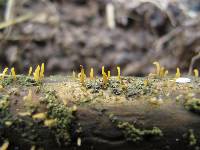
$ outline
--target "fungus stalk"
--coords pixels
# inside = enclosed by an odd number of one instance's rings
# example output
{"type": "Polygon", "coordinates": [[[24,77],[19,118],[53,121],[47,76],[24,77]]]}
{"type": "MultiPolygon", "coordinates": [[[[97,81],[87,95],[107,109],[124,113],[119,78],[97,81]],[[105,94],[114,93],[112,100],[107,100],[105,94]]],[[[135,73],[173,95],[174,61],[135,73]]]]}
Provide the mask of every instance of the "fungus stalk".
{"type": "Polygon", "coordinates": [[[93,80],[94,78],[94,70],[95,69],[91,68],[90,73],[90,79],[93,80]]]}
{"type": "Polygon", "coordinates": [[[38,82],[40,79],[40,66],[38,65],[34,73],[33,72],[34,78],[34,80],[38,82]]]}
{"type": "Polygon", "coordinates": [[[8,71],[8,68],[5,68],[3,71],[2,75],[1,75],[0,79],[4,79],[4,78],[8,71]]]}
{"type": "Polygon", "coordinates": [[[33,68],[31,66],[29,69],[28,76],[31,76],[33,68]]]}
{"type": "Polygon", "coordinates": [[[105,72],[105,69],[103,65],[102,68],[102,76],[105,72]]]}
{"type": "Polygon", "coordinates": [[[42,63],[40,73],[40,79],[43,79],[44,77],[44,72],[45,70],[44,63],[42,63]]]}
{"type": "Polygon", "coordinates": [[[16,78],[17,80],[15,71],[14,67],[12,68],[11,69],[11,74],[14,80],[16,80],[16,78]]]}
{"type": "Polygon", "coordinates": [[[118,80],[122,80],[121,79],[120,75],[121,76],[120,68],[118,65],[117,69],[117,73],[118,73],[117,78],[118,80]]]}
{"type": "Polygon", "coordinates": [[[108,78],[109,80],[111,76],[111,72],[109,71],[108,71],[108,78]]]}
{"type": "Polygon", "coordinates": [[[176,72],[175,78],[180,78],[181,75],[179,67],[178,69],[177,67],[176,72]]]}
{"type": "Polygon", "coordinates": [[[195,77],[199,77],[199,73],[198,69],[194,69],[194,75],[195,77]]]}
{"type": "Polygon", "coordinates": [[[80,75],[80,81],[83,86],[85,83],[85,79],[86,77],[83,66],[81,64],[80,66],[81,70],[80,75]]]}
{"type": "Polygon", "coordinates": [[[103,76],[103,84],[105,88],[107,87],[108,79],[108,77],[104,71],[103,76]]]}
{"type": "Polygon", "coordinates": [[[9,146],[9,141],[6,140],[0,148],[0,150],[7,150],[9,146]]]}

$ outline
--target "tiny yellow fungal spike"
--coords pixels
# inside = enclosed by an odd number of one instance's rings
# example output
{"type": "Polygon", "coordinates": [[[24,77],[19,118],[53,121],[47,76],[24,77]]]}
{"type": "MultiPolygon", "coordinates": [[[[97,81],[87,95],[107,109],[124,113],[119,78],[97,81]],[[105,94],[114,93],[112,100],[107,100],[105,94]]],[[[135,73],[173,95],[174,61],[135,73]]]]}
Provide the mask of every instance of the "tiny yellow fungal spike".
{"type": "Polygon", "coordinates": [[[180,78],[181,75],[179,67],[178,69],[177,67],[176,72],[175,78],[180,78]]]}
{"type": "Polygon", "coordinates": [[[103,83],[106,88],[108,81],[108,77],[104,71],[103,76],[103,83]]]}
{"type": "Polygon", "coordinates": [[[148,79],[145,79],[144,82],[144,86],[148,86],[149,82],[148,79]]]}
{"type": "Polygon", "coordinates": [[[159,62],[153,62],[153,63],[156,67],[156,75],[159,76],[160,74],[161,67],[160,66],[159,62]]]}
{"type": "Polygon", "coordinates": [[[163,66],[162,68],[161,66],[159,76],[162,77],[164,77],[165,70],[163,66]]]}
{"type": "Polygon", "coordinates": [[[9,141],[5,141],[1,147],[0,146],[0,150],[7,150],[9,146],[9,141]]]}
{"type": "Polygon", "coordinates": [[[57,122],[57,120],[55,119],[47,119],[44,121],[44,125],[48,127],[51,127],[56,126],[57,122]]]}
{"type": "Polygon", "coordinates": [[[165,76],[169,75],[168,74],[168,70],[165,70],[164,75],[165,76]]]}
{"type": "Polygon", "coordinates": [[[14,80],[18,79],[16,77],[16,75],[15,70],[13,66],[11,69],[11,74],[14,80]]]}
{"type": "Polygon", "coordinates": [[[33,72],[34,78],[35,81],[39,81],[40,79],[40,66],[38,65],[34,73],[33,72]]]}
{"type": "Polygon", "coordinates": [[[28,76],[31,76],[33,68],[31,66],[29,69],[28,76]]]}
{"type": "Polygon", "coordinates": [[[30,147],[32,148],[29,150],[36,150],[36,146],[34,145],[30,147]]]}
{"type": "Polygon", "coordinates": [[[0,91],[3,90],[3,86],[1,84],[0,87],[0,91]]]}
{"type": "Polygon", "coordinates": [[[77,106],[75,105],[71,108],[72,112],[76,112],[77,110],[77,106]]]}
{"type": "Polygon", "coordinates": [[[40,79],[43,79],[44,77],[44,72],[45,70],[44,63],[42,63],[40,73],[40,79]]]}
{"type": "Polygon", "coordinates": [[[80,75],[80,81],[82,85],[84,85],[86,76],[84,70],[83,66],[81,64],[80,66],[81,70],[80,75]]]}
{"type": "Polygon", "coordinates": [[[117,79],[120,80],[121,79],[120,75],[121,77],[120,67],[118,65],[117,69],[118,75],[117,74],[117,79]]]}
{"type": "Polygon", "coordinates": [[[105,68],[106,67],[102,66],[102,76],[105,72],[105,68]]]}
{"type": "Polygon", "coordinates": [[[5,121],[5,125],[8,127],[10,127],[12,124],[12,122],[10,121],[5,121]]]}
{"type": "Polygon", "coordinates": [[[111,73],[112,72],[108,71],[108,80],[111,76],[111,73]]]}
{"type": "Polygon", "coordinates": [[[77,146],[81,146],[81,139],[82,138],[78,137],[77,142],[77,146]]]}
{"type": "Polygon", "coordinates": [[[93,80],[94,78],[94,70],[95,69],[91,68],[90,73],[90,79],[93,80]]]}
{"type": "Polygon", "coordinates": [[[23,117],[27,116],[31,116],[31,112],[19,112],[18,115],[23,117]]]}
{"type": "Polygon", "coordinates": [[[194,69],[194,75],[195,77],[199,77],[199,73],[198,69],[194,69]]]}
{"type": "Polygon", "coordinates": [[[23,96],[25,97],[23,99],[28,101],[32,101],[33,97],[32,94],[32,90],[30,88],[27,96],[23,96]]]}
{"type": "Polygon", "coordinates": [[[32,116],[33,119],[38,119],[42,120],[46,119],[46,114],[44,113],[38,113],[32,116]]]}
{"type": "Polygon", "coordinates": [[[3,71],[2,76],[1,74],[1,79],[5,79],[4,78],[8,71],[8,68],[5,68],[3,71]]]}

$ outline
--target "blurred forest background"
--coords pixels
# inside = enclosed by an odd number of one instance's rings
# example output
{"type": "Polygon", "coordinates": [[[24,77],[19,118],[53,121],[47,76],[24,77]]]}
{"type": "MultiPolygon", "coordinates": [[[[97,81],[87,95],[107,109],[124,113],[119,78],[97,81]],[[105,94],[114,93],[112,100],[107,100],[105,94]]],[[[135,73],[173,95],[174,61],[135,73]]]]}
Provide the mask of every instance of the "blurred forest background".
{"type": "MultiPolygon", "coordinates": [[[[180,67],[187,74],[192,58],[198,58],[198,54],[200,51],[200,0],[0,0],[0,58],[1,70],[6,66],[14,66],[18,73],[24,73],[28,71],[29,66],[34,66],[45,61],[47,74],[70,73],[74,70],[78,72],[80,63],[85,66],[87,70],[94,66],[96,72],[100,72],[102,64],[114,74],[117,65],[121,66],[122,75],[135,75],[140,76],[148,74],[153,69],[152,62],[158,61],[171,71],[175,71],[176,67],[180,67]]],[[[200,65],[199,59],[194,59],[193,67],[197,69],[200,65]]]]}

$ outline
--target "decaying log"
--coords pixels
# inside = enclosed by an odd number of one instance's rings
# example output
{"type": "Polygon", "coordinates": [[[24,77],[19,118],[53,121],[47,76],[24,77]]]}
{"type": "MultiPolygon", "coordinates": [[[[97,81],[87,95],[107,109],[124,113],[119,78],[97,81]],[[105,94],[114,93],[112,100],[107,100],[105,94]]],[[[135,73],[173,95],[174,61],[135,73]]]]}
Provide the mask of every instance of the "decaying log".
{"type": "Polygon", "coordinates": [[[192,77],[191,83],[183,84],[176,83],[173,77],[165,78],[146,78],[124,77],[119,82],[115,77],[111,78],[107,84],[102,86],[102,82],[100,78],[93,80],[87,80],[84,85],[80,84],[79,80],[73,77],[49,77],[42,83],[35,83],[30,77],[21,76],[15,81],[8,77],[1,82],[0,97],[0,144],[2,145],[9,141],[8,149],[18,149],[22,150],[33,149],[46,149],[51,150],[74,149],[89,150],[87,149],[103,150],[109,149],[118,150],[130,150],[134,149],[141,150],[173,150],[180,149],[184,150],[195,149],[199,149],[200,143],[200,116],[199,79],[192,77]]]}

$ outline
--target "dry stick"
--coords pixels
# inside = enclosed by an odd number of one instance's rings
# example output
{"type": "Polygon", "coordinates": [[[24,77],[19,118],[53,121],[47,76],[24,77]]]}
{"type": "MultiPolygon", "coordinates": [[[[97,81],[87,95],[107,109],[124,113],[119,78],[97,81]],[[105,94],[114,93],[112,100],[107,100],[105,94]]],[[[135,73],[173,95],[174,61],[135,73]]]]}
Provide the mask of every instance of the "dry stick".
{"type": "Polygon", "coordinates": [[[31,13],[24,15],[11,20],[10,20],[0,23],[0,29],[3,29],[16,24],[23,22],[27,20],[28,20],[33,17],[33,14],[31,13]]]}
{"type": "MultiPolygon", "coordinates": [[[[14,10],[15,0],[8,0],[7,3],[5,12],[4,16],[4,20],[7,21],[11,20],[12,19],[13,19],[14,10]]],[[[7,28],[4,32],[4,37],[7,38],[11,32],[12,28],[13,27],[11,27],[7,28]]]]}
{"type": "Polygon", "coordinates": [[[188,74],[191,75],[192,73],[193,67],[195,62],[199,59],[200,59],[200,51],[197,55],[192,58],[189,68],[189,70],[188,74]]]}

